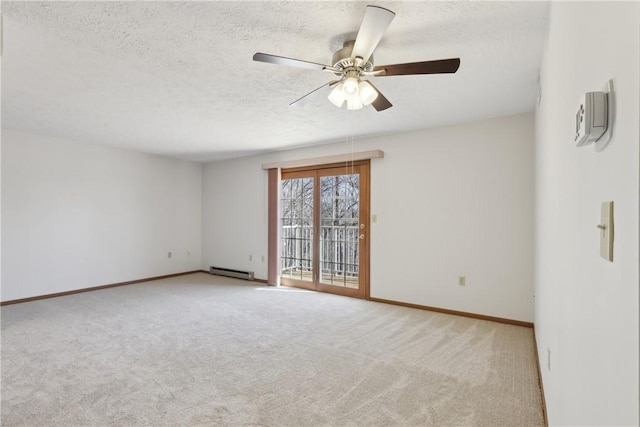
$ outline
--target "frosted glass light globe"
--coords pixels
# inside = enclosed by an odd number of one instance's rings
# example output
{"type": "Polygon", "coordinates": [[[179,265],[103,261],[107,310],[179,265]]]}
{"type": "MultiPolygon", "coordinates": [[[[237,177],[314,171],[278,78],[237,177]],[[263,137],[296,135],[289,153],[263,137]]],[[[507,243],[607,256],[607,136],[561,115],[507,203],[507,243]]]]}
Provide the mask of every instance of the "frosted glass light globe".
{"type": "Polygon", "coordinates": [[[354,93],[352,94],[347,96],[347,109],[350,110],[355,110],[363,108],[363,103],[358,94],[359,93],[354,93]]]}
{"type": "Polygon", "coordinates": [[[361,81],[359,85],[359,95],[364,105],[369,105],[378,97],[378,93],[375,89],[369,82],[365,81],[361,81]]]}
{"type": "Polygon", "coordinates": [[[346,99],[346,97],[343,91],[343,84],[339,83],[332,91],[329,95],[328,98],[336,107],[340,108],[346,99]]]}
{"type": "Polygon", "coordinates": [[[358,79],[355,77],[349,77],[344,81],[343,86],[343,90],[348,94],[352,94],[357,93],[359,85],[358,84],[358,79]]]}

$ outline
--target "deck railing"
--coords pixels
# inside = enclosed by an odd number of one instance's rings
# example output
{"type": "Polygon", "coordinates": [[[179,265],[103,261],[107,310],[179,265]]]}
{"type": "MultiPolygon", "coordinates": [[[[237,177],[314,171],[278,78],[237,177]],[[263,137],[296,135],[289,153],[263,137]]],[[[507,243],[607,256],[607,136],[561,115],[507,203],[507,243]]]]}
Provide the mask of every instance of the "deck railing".
{"type": "MultiPolygon", "coordinates": [[[[332,225],[320,227],[320,271],[323,276],[338,276],[357,277],[359,273],[358,243],[359,230],[357,225],[332,225]]],[[[313,225],[284,225],[281,230],[282,248],[281,257],[283,274],[297,272],[311,272],[313,264],[313,225]]]]}

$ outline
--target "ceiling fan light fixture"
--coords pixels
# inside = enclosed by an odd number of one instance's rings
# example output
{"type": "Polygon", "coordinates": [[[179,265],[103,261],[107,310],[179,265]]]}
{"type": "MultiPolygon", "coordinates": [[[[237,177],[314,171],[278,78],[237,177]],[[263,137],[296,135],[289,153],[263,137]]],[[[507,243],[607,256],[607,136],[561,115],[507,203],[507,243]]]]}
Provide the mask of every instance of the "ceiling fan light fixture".
{"type": "Polygon", "coordinates": [[[345,80],[343,84],[343,88],[346,93],[349,94],[357,94],[359,85],[358,82],[358,78],[353,76],[348,76],[345,80]]]}
{"type": "Polygon", "coordinates": [[[358,93],[355,93],[348,96],[347,97],[347,109],[350,110],[355,110],[362,109],[364,105],[358,93]]]}
{"type": "Polygon", "coordinates": [[[359,84],[359,95],[361,100],[364,105],[370,105],[378,96],[378,92],[374,88],[369,82],[363,80],[359,84]]]}
{"type": "Polygon", "coordinates": [[[356,36],[354,40],[348,40],[343,43],[343,47],[333,54],[332,65],[328,65],[257,52],[253,57],[254,61],[264,62],[333,73],[340,79],[325,84],[290,104],[302,105],[308,99],[321,93],[326,94],[330,87],[336,86],[328,97],[333,104],[339,108],[347,101],[347,108],[351,110],[361,108],[365,105],[372,105],[377,112],[383,111],[393,106],[385,96],[369,81],[361,81],[362,77],[378,77],[408,75],[444,74],[457,72],[460,65],[460,58],[454,58],[378,66],[374,66],[373,53],[376,49],[386,30],[396,14],[380,6],[368,5],[366,9],[356,36]]]}
{"type": "Polygon", "coordinates": [[[336,85],[328,97],[329,101],[336,106],[336,107],[341,108],[346,99],[345,92],[344,94],[343,87],[343,83],[338,83],[340,84],[336,85]]]}

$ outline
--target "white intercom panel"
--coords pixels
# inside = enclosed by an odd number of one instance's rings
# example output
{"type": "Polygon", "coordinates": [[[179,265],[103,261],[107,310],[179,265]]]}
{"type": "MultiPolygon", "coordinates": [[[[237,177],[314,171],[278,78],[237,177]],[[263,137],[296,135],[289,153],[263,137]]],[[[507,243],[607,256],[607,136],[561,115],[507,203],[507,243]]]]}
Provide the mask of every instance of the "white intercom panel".
{"type": "Polygon", "coordinates": [[[582,96],[576,115],[576,131],[574,139],[578,147],[590,144],[598,140],[604,134],[607,129],[608,123],[608,104],[607,93],[603,92],[588,92],[582,96]]]}

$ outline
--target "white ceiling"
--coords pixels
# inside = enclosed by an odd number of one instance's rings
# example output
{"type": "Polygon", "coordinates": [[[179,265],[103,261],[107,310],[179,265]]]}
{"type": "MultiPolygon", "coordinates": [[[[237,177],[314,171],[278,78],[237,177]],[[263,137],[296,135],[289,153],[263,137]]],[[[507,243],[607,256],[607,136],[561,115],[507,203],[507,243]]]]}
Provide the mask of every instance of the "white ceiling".
{"type": "Polygon", "coordinates": [[[376,65],[458,57],[462,58],[457,74],[379,77],[374,80],[378,88],[395,106],[379,113],[371,107],[356,111],[335,108],[324,96],[300,108],[288,104],[334,78],[332,74],[251,61],[255,51],[329,64],[334,51],[356,35],[367,2],[2,2],[4,49],[2,60],[2,125],[6,128],[114,146],[139,151],[199,161],[216,160],[295,146],[337,141],[350,137],[392,133],[532,111],[535,104],[537,81],[548,16],[547,2],[369,2],[397,12],[395,18],[374,55],[376,65]]]}

